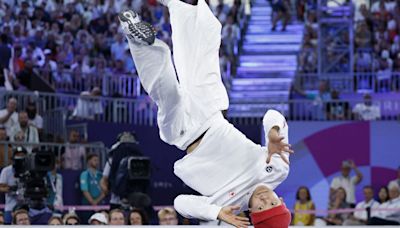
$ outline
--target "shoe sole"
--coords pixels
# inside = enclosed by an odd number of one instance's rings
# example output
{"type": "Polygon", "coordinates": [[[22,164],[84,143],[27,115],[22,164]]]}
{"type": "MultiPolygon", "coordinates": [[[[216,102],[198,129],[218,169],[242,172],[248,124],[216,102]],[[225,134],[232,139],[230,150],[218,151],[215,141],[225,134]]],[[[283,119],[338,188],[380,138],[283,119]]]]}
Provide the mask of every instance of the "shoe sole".
{"type": "Polygon", "coordinates": [[[144,44],[151,45],[154,43],[155,39],[155,32],[151,24],[150,24],[146,22],[140,21],[137,23],[133,24],[131,20],[124,15],[125,12],[131,12],[129,13],[133,15],[133,18],[136,18],[138,15],[134,12],[130,10],[126,11],[120,12],[118,16],[121,22],[124,22],[128,24],[128,26],[129,30],[134,31],[138,31],[137,35],[140,35],[140,37],[130,34],[131,32],[127,35],[130,39],[136,42],[144,44]],[[152,31],[154,33],[150,36],[147,36],[147,37],[140,32],[139,33],[140,29],[138,27],[138,26],[142,26],[142,28],[147,29],[152,31]]]}

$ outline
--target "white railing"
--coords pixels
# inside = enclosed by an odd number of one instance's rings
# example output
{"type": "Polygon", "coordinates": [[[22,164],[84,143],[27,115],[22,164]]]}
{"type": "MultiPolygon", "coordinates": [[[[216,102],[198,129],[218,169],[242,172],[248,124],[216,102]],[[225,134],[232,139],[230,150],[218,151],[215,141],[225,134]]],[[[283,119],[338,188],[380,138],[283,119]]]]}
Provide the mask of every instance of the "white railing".
{"type": "Polygon", "coordinates": [[[332,88],[341,92],[400,92],[400,72],[391,72],[377,71],[379,72],[358,73],[346,74],[342,73],[332,74],[326,74],[322,76],[315,73],[305,73],[303,74],[299,73],[296,77],[296,86],[304,90],[314,90],[318,89],[319,83],[321,80],[325,80],[329,82],[331,90],[332,88]]]}
{"type": "Polygon", "coordinates": [[[109,72],[102,72],[84,73],[76,72],[69,70],[57,71],[53,72],[42,69],[40,71],[40,75],[44,80],[48,82],[53,86],[56,91],[77,94],[79,94],[83,91],[89,91],[93,88],[96,87],[102,88],[102,95],[109,96],[134,97],[140,96],[142,92],[139,79],[137,74],[121,74],[109,72]],[[54,78],[54,74],[61,75],[63,79],[55,80],[54,78]]]}

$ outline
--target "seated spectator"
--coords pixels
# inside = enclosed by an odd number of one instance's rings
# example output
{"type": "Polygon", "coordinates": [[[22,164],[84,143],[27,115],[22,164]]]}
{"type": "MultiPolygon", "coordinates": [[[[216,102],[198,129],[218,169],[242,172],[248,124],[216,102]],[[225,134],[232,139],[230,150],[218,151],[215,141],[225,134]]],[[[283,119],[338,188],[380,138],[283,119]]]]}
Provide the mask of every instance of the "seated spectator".
{"type": "Polygon", "coordinates": [[[178,225],[178,220],[176,211],[171,207],[167,207],[162,209],[157,213],[159,221],[159,225],[178,225]]]}
{"type": "Polygon", "coordinates": [[[364,197],[364,201],[360,202],[356,205],[356,209],[365,209],[365,211],[355,211],[353,215],[349,215],[351,216],[344,222],[344,225],[366,225],[368,220],[367,209],[368,208],[370,209],[379,207],[379,203],[378,202],[374,200],[374,191],[372,187],[370,186],[365,186],[363,189],[364,197]]]}
{"type": "Polygon", "coordinates": [[[371,48],[372,46],[372,36],[371,32],[368,27],[367,23],[365,21],[361,21],[357,26],[355,33],[355,44],[357,48],[371,48]]]}
{"type": "Polygon", "coordinates": [[[348,119],[349,115],[349,103],[346,101],[340,101],[339,98],[339,92],[335,90],[331,93],[332,100],[325,103],[326,109],[327,119],[330,120],[343,120],[348,119]]]}
{"type": "MultiPolygon", "coordinates": [[[[346,202],[346,191],[344,188],[340,187],[336,190],[336,193],[333,201],[330,205],[329,208],[330,210],[343,209],[350,208],[350,204],[346,202]]],[[[342,225],[345,220],[349,217],[349,213],[337,213],[333,214],[329,214],[327,218],[324,219],[327,223],[327,225],[342,225]]]]}
{"type": "Polygon", "coordinates": [[[376,76],[377,80],[377,90],[385,92],[390,90],[390,82],[392,73],[393,65],[393,61],[390,57],[389,51],[385,50],[383,50],[381,56],[382,57],[378,60],[379,62],[379,69],[376,76]]]}
{"type": "Polygon", "coordinates": [[[96,213],[94,214],[90,217],[88,221],[89,225],[107,225],[108,223],[108,221],[106,217],[103,213],[96,213]]]}
{"type": "Polygon", "coordinates": [[[9,68],[9,63],[12,56],[12,51],[10,47],[9,46],[8,38],[7,34],[4,34],[4,33],[0,35],[0,71],[3,71],[4,68],[9,68]]]}
{"type": "Polygon", "coordinates": [[[62,166],[64,169],[81,170],[83,169],[83,162],[85,158],[86,154],[85,147],[80,145],[73,145],[80,143],[80,136],[78,131],[72,130],[69,134],[69,140],[67,145],[63,148],[64,152],[62,152],[62,166]]]}
{"type": "Polygon", "coordinates": [[[378,193],[378,201],[381,205],[382,204],[386,202],[389,201],[389,192],[388,188],[384,186],[385,187],[381,187],[378,193]]]}
{"type": "Polygon", "coordinates": [[[61,217],[57,216],[53,216],[49,219],[48,224],[49,225],[63,225],[61,217]]]}
{"type": "Polygon", "coordinates": [[[109,216],[109,225],[125,225],[125,217],[123,211],[119,209],[114,209],[110,211],[109,216]]]}
{"type": "MultiPolygon", "coordinates": [[[[18,124],[13,127],[11,131],[12,131],[12,134],[11,141],[17,141],[21,142],[21,140],[18,140],[22,131],[23,134],[23,140],[22,142],[33,144],[39,143],[39,137],[38,130],[33,126],[29,125],[29,120],[28,115],[26,111],[22,111],[19,113],[18,124]],[[17,136],[17,140],[15,140],[16,138],[15,137],[17,136]]],[[[34,146],[29,145],[24,147],[27,149],[28,153],[32,153],[31,152],[34,146]]]]}
{"type": "MultiPolygon", "coordinates": [[[[12,148],[10,144],[6,143],[7,144],[0,144],[0,167],[4,167],[10,164],[11,164],[12,158],[12,148]],[[5,156],[7,153],[7,160],[5,160],[5,156]]],[[[9,139],[7,135],[6,129],[4,127],[0,127],[0,141],[8,141],[9,139]]]]}
{"type": "Polygon", "coordinates": [[[336,201],[332,201],[334,200],[338,200],[336,196],[335,195],[338,189],[342,188],[344,189],[346,193],[346,197],[345,202],[353,207],[355,206],[356,199],[355,196],[355,187],[362,181],[363,177],[362,173],[359,171],[354,161],[350,160],[346,160],[342,162],[341,171],[341,175],[334,178],[332,181],[330,188],[330,195],[331,203],[336,201]],[[354,170],[354,171],[356,175],[355,175],[351,177],[350,175],[352,170],[354,170]]]}
{"type": "Polygon", "coordinates": [[[80,224],[80,220],[78,216],[75,212],[70,212],[66,214],[65,214],[63,218],[63,221],[64,225],[78,225],[80,224]]]}
{"type": "Polygon", "coordinates": [[[24,64],[24,69],[21,71],[16,75],[16,79],[13,84],[14,90],[20,90],[24,91],[27,90],[32,89],[32,79],[36,77],[37,78],[39,78],[39,72],[35,69],[33,64],[32,61],[28,60],[26,60],[24,64]]]}
{"type": "Polygon", "coordinates": [[[76,118],[93,119],[97,116],[103,114],[103,109],[101,101],[98,96],[101,96],[101,92],[100,88],[96,87],[89,92],[90,91],[85,91],[81,93],[76,106],[73,112],[72,116],[76,118]]]}
{"type": "Polygon", "coordinates": [[[26,110],[29,120],[29,124],[37,129],[38,129],[39,132],[43,130],[43,119],[37,112],[36,104],[32,102],[29,102],[27,105],[26,110]]]}
{"type": "Polygon", "coordinates": [[[400,49],[399,52],[397,54],[397,58],[395,59],[394,66],[394,71],[396,72],[400,72],[400,49]]]}
{"type": "Polygon", "coordinates": [[[310,190],[306,187],[302,186],[297,190],[296,197],[295,212],[294,214],[293,225],[298,226],[310,226],[314,225],[315,216],[314,214],[296,213],[297,210],[315,210],[315,206],[311,198],[310,190]]]}
{"type": "Polygon", "coordinates": [[[13,225],[31,225],[28,211],[27,211],[24,209],[19,209],[13,212],[13,225]]]}
{"type": "MultiPolygon", "coordinates": [[[[381,211],[372,211],[371,217],[373,217],[368,221],[368,225],[400,225],[400,215],[398,211],[383,210],[381,211]]],[[[399,209],[400,207],[400,189],[396,186],[392,186],[389,190],[389,196],[390,200],[380,205],[377,209],[399,209]]]]}
{"type": "Polygon", "coordinates": [[[355,105],[352,111],[356,120],[362,120],[367,121],[374,120],[378,120],[381,118],[381,114],[380,107],[372,102],[372,98],[370,94],[365,94],[364,97],[364,101],[363,103],[359,103],[355,105]]]}
{"type": "Polygon", "coordinates": [[[61,174],[57,173],[57,170],[60,165],[60,161],[57,157],[54,165],[53,170],[48,172],[46,178],[48,193],[47,199],[47,203],[49,207],[56,210],[60,210],[63,205],[63,179],[61,174]]]}
{"type": "Polygon", "coordinates": [[[17,106],[17,101],[15,98],[11,97],[8,101],[5,109],[0,110],[0,124],[4,127],[5,127],[7,134],[9,137],[13,136],[12,133],[11,129],[15,127],[14,126],[18,125],[18,113],[16,112],[17,106]]]}
{"type": "Polygon", "coordinates": [[[396,187],[400,189],[400,165],[397,170],[397,178],[389,182],[388,186],[389,190],[391,187],[396,187]]]}
{"type": "Polygon", "coordinates": [[[129,214],[128,225],[149,225],[149,222],[148,217],[145,212],[144,210],[135,208],[137,209],[135,209],[131,210],[129,214]]]}

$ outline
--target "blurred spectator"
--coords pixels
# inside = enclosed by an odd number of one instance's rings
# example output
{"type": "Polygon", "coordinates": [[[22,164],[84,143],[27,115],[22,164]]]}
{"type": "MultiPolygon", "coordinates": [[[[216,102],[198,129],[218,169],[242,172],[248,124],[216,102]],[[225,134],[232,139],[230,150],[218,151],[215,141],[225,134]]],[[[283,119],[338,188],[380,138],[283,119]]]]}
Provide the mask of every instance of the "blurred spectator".
{"type": "Polygon", "coordinates": [[[80,219],[78,215],[74,212],[68,212],[68,213],[64,215],[63,220],[64,225],[79,225],[80,223],[80,219]]]}
{"type": "Polygon", "coordinates": [[[125,225],[125,217],[123,211],[119,209],[114,209],[110,211],[109,216],[109,225],[125,225]]]}
{"type": "Polygon", "coordinates": [[[101,96],[101,92],[100,88],[96,87],[89,92],[90,91],[85,91],[81,93],[76,106],[72,115],[73,117],[78,118],[91,119],[95,119],[96,116],[103,114],[103,109],[101,101],[98,96],[101,96]]]}
{"type": "Polygon", "coordinates": [[[160,225],[178,225],[178,220],[176,211],[171,207],[167,207],[158,211],[159,226],[160,225]]]}
{"type": "Polygon", "coordinates": [[[100,185],[100,181],[102,177],[102,173],[98,170],[99,160],[99,156],[96,154],[91,154],[87,156],[87,170],[82,172],[80,176],[80,188],[84,196],[83,201],[83,205],[98,205],[102,201],[105,196],[101,189],[100,185]]]}
{"type": "Polygon", "coordinates": [[[111,46],[111,54],[112,58],[114,61],[119,60],[124,60],[124,54],[127,45],[124,39],[124,37],[121,33],[117,33],[115,37],[115,41],[111,46]]]}
{"type": "Polygon", "coordinates": [[[4,216],[3,212],[0,211],[0,225],[4,225],[4,216]]]}
{"type": "Polygon", "coordinates": [[[19,209],[14,212],[13,213],[13,225],[31,225],[29,216],[28,211],[27,211],[24,209],[19,209]]]}
{"type": "Polygon", "coordinates": [[[372,98],[370,94],[365,94],[364,97],[364,101],[363,103],[359,103],[355,105],[352,111],[356,120],[363,120],[368,121],[373,120],[377,120],[381,118],[381,114],[380,107],[372,102],[372,98]]]}
{"type": "Polygon", "coordinates": [[[367,23],[364,21],[362,22],[360,22],[357,26],[355,34],[355,44],[357,48],[371,48],[372,46],[372,36],[371,32],[368,27],[367,23]]]}
{"type": "Polygon", "coordinates": [[[273,11],[272,18],[273,16],[272,23],[272,29],[270,30],[275,31],[276,29],[277,24],[281,19],[282,21],[282,31],[286,31],[286,27],[290,19],[290,2],[287,0],[270,0],[271,6],[273,11]]]}
{"type": "MultiPolygon", "coordinates": [[[[4,167],[11,164],[12,158],[12,149],[11,145],[7,144],[0,144],[0,167],[4,167]],[[5,156],[7,153],[7,159],[6,161],[5,156]]],[[[9,139],[7,135],[6,129],[4,127],[0,127],[0,141],[8,141],[9,139]]]]}
{"type": "Polygon", "coordinates": [[[8,69],[9,68],[10,60],[12,56],[12,51],[10,47],[9,48],[8,38],[7,34],[4,34],[4,33],[0,35],[0,71],[3,71],[4,68],[8,69]]]}
{"type": "Polygon", "coordinates": [[[355,205],[356,200],[355,195],[355,187],[362,181],[363,177],[362,173],[359,171],[354,161],[350,160],[346,160],[342,162],[341,173],[341,175],[334,178],[332,181],[330,188],[330,199],[338,199],[335,196],[339,188],[343,188],[346,192],[346,197],[348,197],[344,200],[351,205],[353,208],[355,205]],[[356,174],[357,175],[350,177],[350,173],[353,169],[356,174]]]}
{"type": "Polygon", "coordinates": [[[400,189],[400,165],[397,170],[397,178],[389,182],[388,187],[389,189],[393,187],[396,187],[400,189]]]}
{"type": "MultiPolygon", "coordinates": [[[[97,154],[89,154],[87,157],[87,170],[83,171],[80,176],[80,189],[83,195],[82,201],[82,205],[96,205],[100,204],[105,196],[105,193],[101,190],[100,183],[102,177],[102,173],[98,169],[99,162],[99,158],[97,154]]],[[[86,211],[82,213],[83,221],[87,221],[90,215],[94,213],[94,211],[86,211]]]]}
{"type": "Polygon", "coordinates": [[[372,68],[372,57],[370,53],[359,50],[359,51],[355,56],[355,60],[356,68],[357,72],[371,72],[372,68]]]}
{"type": "Polygon", "coordinates": [[[339,97],[339,93],[337,90],[333,90],[335,91],[332,91],[331,96],[332,100],[325,103],[326,107],[326,112],[328,121],[329,120],[343,120],[348,119],[349,115],[349,103],[346,101],[340,101],[339,97]]]}
{"type": "MultiPolygon", "coordinates": [[[[5,193],[5,199],[4,218],[5,224],[11,224],[12,220],[12,212],[14,208],[17,204],[18,200],[16,192],[17,183],[15,175],[15,172],[13,168],[13,165],[11,164],[1,170],[0,179],[0,192],[5,193]]],[[[17,147],[13,152],[13,159],[17,157],[22,158],[20,157],[25,157],[27,153],[27,151],[21,147],[17,147]]]]}
{"type": "MultiPolygon", "coordinates": [[[[39,137],[38,130],[33,126],[29,125],[29,120],[28,115],[26,111],[21,111],[19,114],[19,123],[13,127],[11,131],[12,131],[11,141],[25,142],[34,144],[39,143],[39,137]],[[21,136],[21,132],[22,132],[23,140],[18,140],[18,136],[19,138],[21,136]]],[[[29,145],[24,147],[27,149],[28,153],[32,153],[31,152],[34,146],[29,145]]]]}
{"type": "Polygon", "coordinates": [[[27,105],[26,110],[29,120],[29,124],[36,128],[40,132],[42,129],[43,131],[43,119],[37,112],[36,104],[32,102],[29,102],[27,105]]]}
{"type": "Polygon", "coordinates": [[[315,206],[312,200],[310,192],[308,188],[304,186],[302,186],[297,190],[296,197],[295,210],[293,222],[293,225],[298,226],[310,226],[314,225],[315,216],[314,214],[296,213],[297,210],[315,210],[315,206]]]}
{"type": "Polygon", "coordinates": [[[71,130],[69,134],[69,139],[68,143],[65,147],[64,152],[62,156],[62,166],[64,169],[81,170],[83,169],[83,162],[85,158],[86,154],[85,147],[81,145],[73,145],[80,143],[80,137],[79,133],[75,130],[71,130]]]}
{"type": "Polygon", "coordinates": [[[53,170],[48,172],[46,178],[47,186],[48,190],[47,203],[48,204],[50,208],[52,208],[56,210],[60,210],[60,208],[58,208],[63,206],[63,179],[61,174],[57,173],[57,170],[61,164],[57,156],[54,166],[53,170]]]}
{"type": "Polygon", "coordinates": [[[36,78],[40,77],[39,74],[39,72],[35,69],[33,64],[32,61],[28,60],[26,60],[24,64],[24,69],[21,71],[16,75],[16,79],[13,84],[14,89],[17,90],[27,90],[32,89],[32,83],[31,85],[32,79],[32,78],[36,77],[36,78]]]}
{"type": "Polygon", "coordinates": [[[0,124],[4,126],[6,129],[7,135],[10,137],[14,136],[13,135],[11,129],[15,127],[14,126],[18,125],[18,113],[16,112],[17,106],[17,101],[14,97],[8,99],[7,105],[5,109],[0,110],[0,124]]]}
{"type": "Polygon", "coordinates": [[[368,220],[367,208],[371,209],[379,207],[379,203],[378,202],[374,200],[374,191],[372,187],[370,186],[365,186],[363,189],[364,197],[364,201],[359,202],[356,206],[356,209],[365,209],[365,211],[355,211],[354,214],[349,217],[344,223],[344,225],[366,225],[368,220]]]}
{"type": "Polygon", "coordinates": [[[383,210],[386,209],[396,209],[400,208],[400,189],[396,186],[392,186],[389,190],[389,196],[390,200],[382,204],[377,208],[380,209],[384,209],[381,211],[373,211],[371,216],[372,218],[368,221],[368,225],[400,225],[400,215],[398,211],[383,210]]]}
{"type": "Polygon", "coordinates": [[[148,217],[145,211],[141,209],[136,209],[138,208],[131,210],[129,214],[128,225],[149,225],[149,222],[148,217]]]}
{"type": "Polygon", "coordinates": [[[53,216],[49,219],[48,224],[49,225],[63,225],[61,217],[57,216],[53,216]]]}
{"type": "MultiPolygon", "coordinates": [[[[346,191],[344,188],[340,187],[336,190],[336,193],[334,199],[331,203],[329,207],[330,210],[343,209],[349,208],[350,204],[346,201],[347,196],[346,195],[346,191]]],[[[349,214],[347,213],[332,213],[334,214],[329,214],[327,218],[325,219],[327,223],[327,225],[342,225],[344,221],[348,218],[349,214]]]]}
{"type": "Polygon", "coordinates": [[[379,61],[379,66],[376,77],[377,77],[377,90],[385,92],[390,90],[390,83],[393,66],[393,62],[390,57],[389,51],[387,50],[383,50],[381,54],[381,58],[377,61],[379,61]]]}
{"type": "Polygon", "coordinates": [[[382,204],[388,201],[389,199],[389,192],[387,187],[381,187],[378,193],[378,201],[381,205],[382,204]]]}
{"type": "Polygon", "coordinates": [[[101,210],[97,212],[103,214],[106,218],[107,221],[109,221],[109,211],[107,210],[101,210]]]}
{"type": "Polygon", "coordinates": [[[88,221],[89,225],[107,225],[108,223],[108,221],[106,217],[103,213],[96,213],[94,214],[90,217],[88,221]]]}

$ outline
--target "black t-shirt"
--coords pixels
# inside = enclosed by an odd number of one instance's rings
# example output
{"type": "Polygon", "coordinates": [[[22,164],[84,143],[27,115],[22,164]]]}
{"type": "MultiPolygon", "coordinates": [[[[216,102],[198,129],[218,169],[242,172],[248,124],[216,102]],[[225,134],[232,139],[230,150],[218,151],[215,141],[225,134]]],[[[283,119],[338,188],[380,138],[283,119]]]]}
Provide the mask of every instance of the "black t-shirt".
{"type": "Polygon", "coordinates": [[[11,50],[8,46],[4,44],[0,44],[0,70],[4,70],[2,69],[7,68],[7,70],[9,66],[9,62],[11,58],[11,50]]]}

